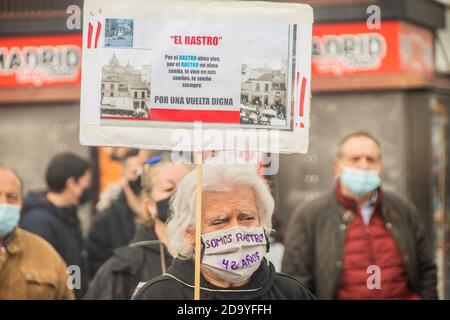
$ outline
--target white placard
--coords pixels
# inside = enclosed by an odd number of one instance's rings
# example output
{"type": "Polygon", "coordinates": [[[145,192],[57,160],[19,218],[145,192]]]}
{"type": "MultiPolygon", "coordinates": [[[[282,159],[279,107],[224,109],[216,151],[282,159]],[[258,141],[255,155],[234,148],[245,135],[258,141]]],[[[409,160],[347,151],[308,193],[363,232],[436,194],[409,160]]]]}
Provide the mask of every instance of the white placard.
{"type": "Polygon", "coordinates": [[[264,152],[307,153],[310,103],[311,46],[313,14],[309,5],[281,3],[228,1],[199,1],[97,0],[85,2],[84,12],[82,82],[80,127],[80,140],[83,145],[123,146],[153,149],[197,151],[202,150],[243,150],[264,152]]]}

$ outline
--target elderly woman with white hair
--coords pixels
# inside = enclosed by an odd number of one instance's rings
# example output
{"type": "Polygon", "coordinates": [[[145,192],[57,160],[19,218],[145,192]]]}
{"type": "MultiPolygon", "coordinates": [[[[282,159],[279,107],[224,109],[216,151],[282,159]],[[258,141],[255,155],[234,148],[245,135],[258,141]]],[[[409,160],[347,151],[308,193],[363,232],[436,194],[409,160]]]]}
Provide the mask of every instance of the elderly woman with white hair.
{"type": "MultiPolygon", "coordinates": [[[[245,166],[203,165],[201,237],[202,241],[200,295],[200,299],[260,299],[264,300],[281,299],[316,299],[301,283],[292,277],[276,272],[273,265],[264,258],[269,246],[267,239],[272,230],[272,216],[274,208],[274,201],[265,180],[245,166]]],[[[137,300],[167,299],[188,300],[194,298],[194,258],[195,236],[196,180],[196,171],[191,171],[181,182],[171,204],[172,210],[168,225],[168,250],[175,258],[165,274],[147,282],[133,297],[137,300]]]]}

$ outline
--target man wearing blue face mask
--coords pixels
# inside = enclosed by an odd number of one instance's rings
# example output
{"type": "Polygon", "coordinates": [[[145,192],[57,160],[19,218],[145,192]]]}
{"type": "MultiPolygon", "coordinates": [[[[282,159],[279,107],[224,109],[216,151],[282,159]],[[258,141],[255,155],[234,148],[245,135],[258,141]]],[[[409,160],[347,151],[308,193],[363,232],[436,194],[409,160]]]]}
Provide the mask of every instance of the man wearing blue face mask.
{"type": "Polygon", "coordinates": [[[336,184],[333,192],[301,205],[293,215],[287,234],[285,252],[283,260],[283,271],[294,276],[308,286],[319,299],[341,299],[345,300],[364,299],[437,299],[436,280],[436,267],[434,261],[433,245],[420,217],[415,208],[410,201],[395,194],[382,190],[380,173],[382,169],[380,145],[378,140],[366,132],[358,132],[345,137],[340,144],[338,153],[334,163],[336,178],[336,184]]]}
{"type": "Polygon", "coordinates": [[[74,295],[67,285],[68,276],[65,263],[52,246],[43,239],[18,227],[22,202],[22,183],[15,173],[10,169],[0,165],[0,300],[9,299],[19,300],[32,299],[73,299],[74,295]]]}

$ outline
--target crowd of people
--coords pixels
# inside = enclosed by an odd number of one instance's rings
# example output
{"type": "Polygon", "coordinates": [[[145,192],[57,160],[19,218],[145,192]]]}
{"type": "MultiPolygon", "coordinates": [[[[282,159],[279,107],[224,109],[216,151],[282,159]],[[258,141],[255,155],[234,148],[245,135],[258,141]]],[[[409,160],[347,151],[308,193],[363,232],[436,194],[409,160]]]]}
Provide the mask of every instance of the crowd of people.
{"type": "MultiPolygon", "coordinates": [[[[203,164],[201,227],[201,270],[200,299],[289,299],[302,300],[325,299],[437,299],[437,283],[433,244],[417,211],[411,201],[397,194],[385,191],[382,186],[382,157],[380,142],[368,132],[358,132],[342,138],[333,164],[336,178],[332,191],[311,201],[299,204],[286,228],[285,237],[274,211],[277,206],[267,180],[245,165],[203,164]]],[[[80,206],[93,198],[93,168],[89,161],[71,153],[58,154],[49,162],[45,175],[47,187],[46,191],[23,194],[24,186],[19,173],[0,163],[0,299],[107,299],[116,300],[176,299],[189,300],[194,298],[194,260],[196,243],[195,220],[197,174],[194,165],[175,162],[165,153],[145,159],[131,150],[121,158],[123,177],[121,182],[103,192],[87,236],[83,236],[77,211],[80,206]]]]}

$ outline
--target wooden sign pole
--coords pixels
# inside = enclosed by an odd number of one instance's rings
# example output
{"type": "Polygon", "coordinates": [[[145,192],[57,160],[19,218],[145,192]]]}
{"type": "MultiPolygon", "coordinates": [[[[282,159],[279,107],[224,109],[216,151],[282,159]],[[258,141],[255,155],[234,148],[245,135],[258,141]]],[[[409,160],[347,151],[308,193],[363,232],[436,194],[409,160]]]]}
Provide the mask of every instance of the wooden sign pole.
{"type": "Polygon", "coordinates": [[[198,151],[196,154],[197,183],[196,186],[196,209],[195,240],[195,265],[194,288],[194,300],[200,300],[200,277],[201,255],[201,225],[202,193],[202,152],[198,151]]]}

